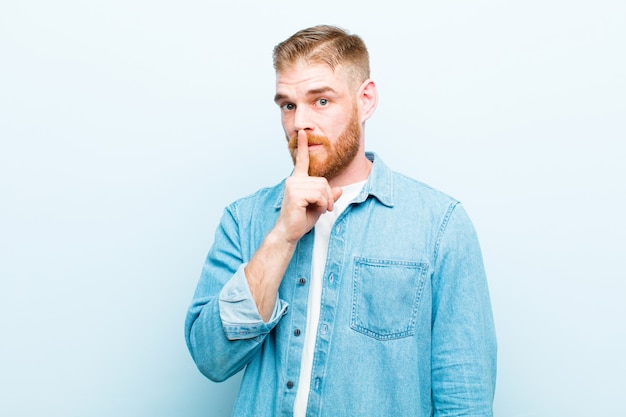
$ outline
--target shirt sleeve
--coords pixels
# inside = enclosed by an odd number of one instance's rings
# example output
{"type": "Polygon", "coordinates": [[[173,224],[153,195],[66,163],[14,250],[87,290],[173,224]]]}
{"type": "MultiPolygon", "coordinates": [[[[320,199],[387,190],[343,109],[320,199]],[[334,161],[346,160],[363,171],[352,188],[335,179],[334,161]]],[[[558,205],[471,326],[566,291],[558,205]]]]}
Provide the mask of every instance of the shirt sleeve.
{"type": "Polygon", "coordinates": [[[269,323],[264,323],[259,315],[247,284],[244,268],[252,253],[254,245],[250,245],[246,237],[242,238],[236,203],[226,208],[216,232],[213,244],[206,258],[185,322],[185,336],[188,349],[198,369],[208,378],[217,382],[224,381],[244,368],[260,349],[270,332],[277,324],[287,309],[287,303],[278,300],[269,323]],[[242,245],[242,240],[247,242],[242,245]]]}
{"type": "Polygon", "coordinates": [[[287,310],[287,303],[277,297],[273,312],[268,322],[264,322],[259,314],[258,309],[250,291],[247,279],[245,275],[244,269],[247,264],[243,264],[226,284],[222,289],[219,295],[219,306],[220,316],[226,336],[229,340],[236,340],[257,337],[270,331],[276,325],[287,310]]]}
{"type": "Polygon", "coordinates": [[[432,391],[435,417],[452,416],[492,417],[496,374],[496,340],[487,282],[478,240],[473,227],[463,207],[458,203],[451,207],[443,222],[437,245],[436,260],[433,276],[432,357],[432,391]]]}

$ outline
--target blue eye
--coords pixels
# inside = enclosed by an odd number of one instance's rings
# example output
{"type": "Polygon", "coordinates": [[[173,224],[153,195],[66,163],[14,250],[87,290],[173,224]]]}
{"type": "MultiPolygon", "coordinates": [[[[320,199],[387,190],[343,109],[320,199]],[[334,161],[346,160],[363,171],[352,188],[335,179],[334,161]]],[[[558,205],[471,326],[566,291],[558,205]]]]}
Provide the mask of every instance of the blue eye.
{"type": "Polygon", "coordinates": [[[324,98],[320,98],[322,99],[318,99],[318,104],[321,106],[326,106],[328,104],[328,100],[324,98]]]}
{"type": "Polygon", "coordinates": [[[290,111],[295,109],[295,105],[291,103],[287,103],[282,106],[282,108],[285,110],[290,111]]]}

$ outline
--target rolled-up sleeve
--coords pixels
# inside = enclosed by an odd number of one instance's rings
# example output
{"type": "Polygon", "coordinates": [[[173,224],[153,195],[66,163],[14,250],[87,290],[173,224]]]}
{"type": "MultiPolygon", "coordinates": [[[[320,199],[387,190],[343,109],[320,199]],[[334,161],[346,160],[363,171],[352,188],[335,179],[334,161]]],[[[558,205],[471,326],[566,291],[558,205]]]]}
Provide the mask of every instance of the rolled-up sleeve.
{"type": "Polygon", "coordinates": [[[259,313],[255,302],[250,291],[244,269],[247,264],[243,264],[238,269],[231,279],[225,284],[218,297],[220,316],[226,337],[230,340],[234,340],[252,338],[268,333],[275,327],[287,310],[288,304],[279,298],[277,298],[273,312],[268,322],[264,322],[259,313]]]}

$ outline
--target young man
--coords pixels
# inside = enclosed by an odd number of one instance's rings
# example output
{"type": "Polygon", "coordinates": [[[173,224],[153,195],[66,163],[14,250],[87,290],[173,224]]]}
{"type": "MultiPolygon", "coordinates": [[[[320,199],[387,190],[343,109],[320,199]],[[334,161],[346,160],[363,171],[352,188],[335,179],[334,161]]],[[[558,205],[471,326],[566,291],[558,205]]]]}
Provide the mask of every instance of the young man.
{"type": "Polygon", "coordinates": [[[207,258],[185,323],[188,348],[200,371],[213,381],[222,381],[246,368],[233,415],[263,417],[290,416],[491,416],[496,374],[496,344],[490,303],[480,250],[474,229],[459,202],[423,184],[391,171],[377,155],[364,152],[364,124],[377,107],[377,90],[369,75],[369,55],[361,39],[336,27],[320,26],[300,31],[275,48],[276,90],[275,100],[281,111],[282,123],[294,163],[293,174],[281,183],[239,200],[227,207],[207,258]]]}

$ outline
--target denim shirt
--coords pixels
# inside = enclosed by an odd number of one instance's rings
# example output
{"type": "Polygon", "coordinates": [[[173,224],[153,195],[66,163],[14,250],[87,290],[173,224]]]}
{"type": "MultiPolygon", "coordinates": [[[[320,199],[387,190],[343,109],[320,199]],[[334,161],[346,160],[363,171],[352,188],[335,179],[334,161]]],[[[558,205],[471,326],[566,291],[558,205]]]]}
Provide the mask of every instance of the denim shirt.
{"type": "MultiPolygon", "coordinates": [[[[307,416],[372,416],[491,416],[496,374],[496,339],[487,285],[479,244],[471,222],[459,202],[419,182],[392,171],[374,154],[367,153],[374,166],[360,194],[337,219],[331,232],[325,271],[307,411],[307,416]]],[[[190,352],[200,371],[213,381],[222,381],[246,368],[232,416],[276,417],[292,415],[297,388],[306,322],[307,302],[315,228],[301,238],[283,279],[273,315],[266,324],[261,318],[251,295],[243,269],[277,220],[282,202],[283,182],[237,201],[226,208],[204,266],[185,324],[186,341],[190,352]]]]}

